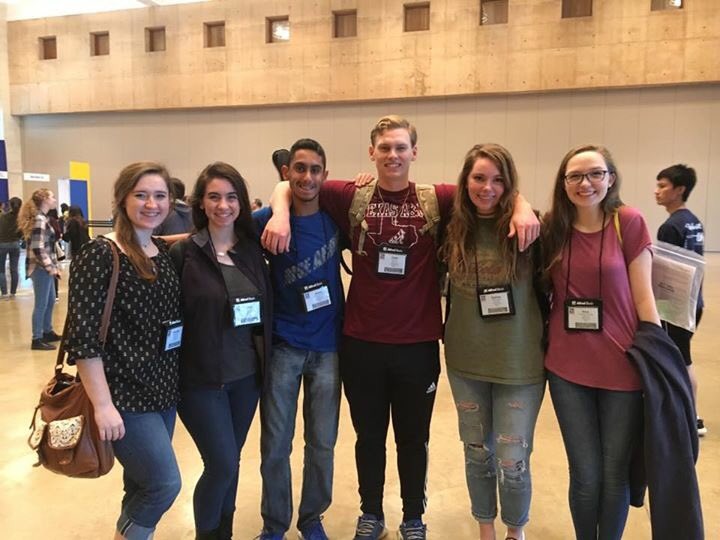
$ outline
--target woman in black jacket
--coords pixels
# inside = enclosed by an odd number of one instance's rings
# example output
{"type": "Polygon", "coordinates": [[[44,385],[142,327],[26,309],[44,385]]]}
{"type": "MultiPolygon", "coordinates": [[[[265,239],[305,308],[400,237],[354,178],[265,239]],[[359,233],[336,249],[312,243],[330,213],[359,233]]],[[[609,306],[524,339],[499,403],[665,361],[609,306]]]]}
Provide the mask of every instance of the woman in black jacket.
{"type": "Polygon", "coordinates": [[[204,462],[204,469],[194,491],[194,510],[197,539],[231,539],[241,452],[258,403],[263,360],[270,350],[272,301],[268,273],[252,222],[247,188],[241,174],[230,165],[219,162],[207,166],[197,180],[191,201],[193,220],[197,233],[173,246],[171,252],[181,278],[184,318],[184,331],[181,355],[181,400],[178,411],[181,419],[192,436],[204,462]]]}
{"type": "Polygon", "coordinates": [[[63,240],[68,243],[70,247],[69,254],[71,256],[78,254],[83,245],[90,241],[88,227],[85,221],[81,208],[77,206],[70,206],[68,210],[68,214],[64,224],[63,240]]]}

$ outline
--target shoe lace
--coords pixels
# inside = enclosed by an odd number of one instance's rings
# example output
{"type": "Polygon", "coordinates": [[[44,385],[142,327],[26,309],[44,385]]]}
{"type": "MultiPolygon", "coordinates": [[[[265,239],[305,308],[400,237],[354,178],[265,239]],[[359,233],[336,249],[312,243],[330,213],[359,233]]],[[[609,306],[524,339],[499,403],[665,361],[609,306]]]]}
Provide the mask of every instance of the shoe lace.
{"type": "Polygon", "coordinates": [[[408,523],[404,523],[400,528],[401,534],[403,540],[426,540],[426,526],[420,522],[412,522],[408,523]]]}
{"type": "Polygon", "coordinates": [[[370,537],[373,533],[378,522],[378,520],[371,518],[361,516],[358,520],[358,523],[356,533],[357,536],[366,536],[370,537]]]}

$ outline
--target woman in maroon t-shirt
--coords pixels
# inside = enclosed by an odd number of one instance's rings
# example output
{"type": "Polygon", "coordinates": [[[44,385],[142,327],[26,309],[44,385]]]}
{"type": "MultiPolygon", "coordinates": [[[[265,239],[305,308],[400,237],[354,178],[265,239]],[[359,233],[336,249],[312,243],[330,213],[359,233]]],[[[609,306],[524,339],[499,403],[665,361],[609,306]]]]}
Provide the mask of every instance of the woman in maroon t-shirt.
{"type": "Polygon", "coordinates": [[[651,287],[650,236],[642,216],[634,209],[622,205],[619,194],[620,177],[608,150],[602,147],[586,145],[572,149],[562,160],[556,177],[552,208],[546,217],[544,230],[545,268],[554,290],[550,318],[549,347],[545,362],[552,399],[564,441],[570,469],[569,501],[576,537],[580,540],[621,539],[626,522],[630,498],[629,465],[633,448],[641,431],[642,400],[637,373],[625,356],[625,349],[630,346],[638,320],[660,324],[651,287]]]}

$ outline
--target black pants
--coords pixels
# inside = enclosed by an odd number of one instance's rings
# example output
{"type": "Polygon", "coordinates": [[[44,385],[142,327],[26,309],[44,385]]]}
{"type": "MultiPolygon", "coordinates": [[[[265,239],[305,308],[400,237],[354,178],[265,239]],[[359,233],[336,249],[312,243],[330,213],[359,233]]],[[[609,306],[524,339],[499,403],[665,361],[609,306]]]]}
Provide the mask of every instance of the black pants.
{"type": "Polygon", "coordinates": [[[386,443],[389,421],[391,414],[397,452],[397,460],[403,506],[403,521],[420,518],[424,512],[426,499],[425,490],[426,485],[430,423],[440,369],[438,343],[434,341],[409,344],[387,344],[365,341],[343,336],[340,352],[340,372],[357,438],[355,449],[362,512],[383,517],[383,494],[386,460],[386,443]]]}

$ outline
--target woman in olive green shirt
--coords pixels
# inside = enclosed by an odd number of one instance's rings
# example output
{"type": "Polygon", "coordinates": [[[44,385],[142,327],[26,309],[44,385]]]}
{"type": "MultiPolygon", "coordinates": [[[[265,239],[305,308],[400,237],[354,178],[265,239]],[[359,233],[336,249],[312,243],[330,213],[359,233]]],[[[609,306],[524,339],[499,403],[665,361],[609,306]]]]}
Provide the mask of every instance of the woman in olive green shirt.
{"type": "Polygon", "coordinates": [[[475,145],[467,154],[459,179],[453,211],[442,252],[448,264],[450,276],[449,308],[444,340],[448,375],[459,418],[460,437],[464,445],[467,481],[473,517],[478,521],[481,540],[495,540],[494,521],[497,514],[497,491],[500,495],[501,518],[507,529],[506,539],[523,540],[523,527],[528,523],[531,494],[530,461],[534,430],[545,387],[542,344],[543,320],[533,284],[536,270],[532,249],[524,253],[517,252],[515,240],[507,237],[517,191],[517,173],[511,156],[505,148],[496,144],[475,145]]]}

